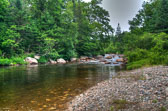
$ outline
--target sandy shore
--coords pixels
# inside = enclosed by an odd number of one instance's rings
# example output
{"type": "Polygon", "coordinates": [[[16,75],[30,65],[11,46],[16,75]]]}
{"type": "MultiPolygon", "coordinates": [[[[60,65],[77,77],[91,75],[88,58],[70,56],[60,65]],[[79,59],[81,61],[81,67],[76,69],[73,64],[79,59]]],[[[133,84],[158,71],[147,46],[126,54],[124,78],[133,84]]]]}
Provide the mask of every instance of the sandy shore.
{"type": "Polygon", "coordinates": [[[117,110],[124,111],[166,111],[167,108],[168,110],[168,66],[153,66],[155,67],[144,68],[128,71],[119,72],[118,75],[113,78],[114,79],[104,81],[89,89],[82,94],[79,95],[75,97],[72,101],[68,103],[68,111],[119,111],[117,110]]]}

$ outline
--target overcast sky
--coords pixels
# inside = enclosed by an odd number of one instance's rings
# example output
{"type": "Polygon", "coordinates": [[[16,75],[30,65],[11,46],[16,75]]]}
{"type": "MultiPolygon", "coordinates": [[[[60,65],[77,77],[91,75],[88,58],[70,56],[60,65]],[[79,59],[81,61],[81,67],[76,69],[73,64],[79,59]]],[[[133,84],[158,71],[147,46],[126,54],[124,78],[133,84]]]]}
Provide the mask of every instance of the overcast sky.
{"type": "MultiPolygon", "coordinates": [[[[109,10],[110,18],[111,22],[109,23],[113,26],[112,27],[116,29],[118,23],[120,23],[121,29],[123,31],[128,31],[129,29],[128,20],[132,20],[133,16],[134,18],[136,13],[137,15],[138,10],[141,9],[142,5],[142,4],[144,0],[103,0],[102,4],[103,8],[107,10],[108,12],[109,10]]],[[[88,2],[92,0],[82,0],[88,2]]]]}

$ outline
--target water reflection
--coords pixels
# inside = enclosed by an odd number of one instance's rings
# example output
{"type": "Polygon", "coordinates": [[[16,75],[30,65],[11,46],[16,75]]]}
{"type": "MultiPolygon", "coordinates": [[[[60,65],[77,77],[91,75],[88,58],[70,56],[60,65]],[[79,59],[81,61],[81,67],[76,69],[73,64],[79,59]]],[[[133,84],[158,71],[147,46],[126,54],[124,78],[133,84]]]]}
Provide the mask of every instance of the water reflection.
{"type": "Polygon", "coordinates": [[[3,108],[10,108],[10,110],[45,110],[49,110],[49,108],[55,108],[61,110],[65,109],[64,103],[65,103],[70,100],[76,95],[81,93],[90,87],[103,80],[111,78],[115,75],[117,70],[116,67],[106,65],[102,65],[76,64],[69,64],[65,65],[50,65],[44,66],[46,65],[38,66],[26,66],[14,67],[0,68],[0,109],[3,108]]]}

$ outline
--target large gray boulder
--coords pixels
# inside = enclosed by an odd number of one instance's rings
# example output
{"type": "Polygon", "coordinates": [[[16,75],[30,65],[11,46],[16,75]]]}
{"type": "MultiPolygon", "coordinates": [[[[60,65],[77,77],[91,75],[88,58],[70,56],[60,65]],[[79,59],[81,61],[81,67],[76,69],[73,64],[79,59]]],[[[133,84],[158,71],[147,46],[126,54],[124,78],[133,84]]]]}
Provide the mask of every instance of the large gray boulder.
{"type": "Polygon", "coordinates": [[[61,59],[57,59],[57,63],[61,64],[65,64],[66,62],[64,59],[60,58],[61,59]]]}
{"type": "Polygon", "coordinates": [[[38,61],[34,58],[28,57],[24,60],[30,64],[38,64],[38,61]]]}

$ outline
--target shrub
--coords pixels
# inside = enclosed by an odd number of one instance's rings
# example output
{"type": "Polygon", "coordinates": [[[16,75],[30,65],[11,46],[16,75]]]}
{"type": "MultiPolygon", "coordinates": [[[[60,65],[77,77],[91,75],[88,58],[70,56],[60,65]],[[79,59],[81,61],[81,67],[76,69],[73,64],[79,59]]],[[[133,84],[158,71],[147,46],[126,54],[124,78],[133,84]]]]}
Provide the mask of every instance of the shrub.
{"type": "Polygon", "coordinates": [[[49,59],[56,60],[60,57],[58,53],[57,52],[53,52],[51,53],[50,53],[46,55],[44,56],[46,57],[42,57],[43,61],[45,59],[49,59]]]}
{"type": "Polygon", "coordinates": [[[149,65],[149,59],[143,59],[138,61],[137,61],[129,63],[128,65],[127,63],[127,69],[130,70],[142,67],[142,66],[149,65]]]}
{"type": "Polygon", "coordinates": [[[43,56],[42,55],[38,61],[39,63],[44,64],[48,62],[48,60],[43,56]]]}
{"type": "Polygon", "coordinates": [[[143,59],[148,58],[149,54],[149,52],[148,51],[144,49],[138,49],[140,48],[137,49],[133,51],[126,52],[125,54],[128,58],[128,61],[131,62],[138,61],[143,59]]]}
{"type": "Polygon", "coordinates": [[[19,65],[27,64],[24,60],[23,58],[17,57],[12,57],[11,59],[13,64],[21,64],[19,65]]]}
{"type": "Polygon", "coordinates": [[[10,65],[12,62],[12,60],[8,59],[0,59],[0,65],[3,66],[10,65]]]}

